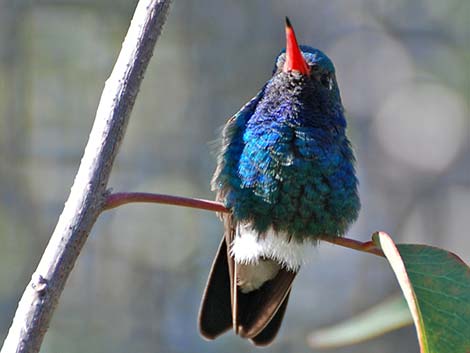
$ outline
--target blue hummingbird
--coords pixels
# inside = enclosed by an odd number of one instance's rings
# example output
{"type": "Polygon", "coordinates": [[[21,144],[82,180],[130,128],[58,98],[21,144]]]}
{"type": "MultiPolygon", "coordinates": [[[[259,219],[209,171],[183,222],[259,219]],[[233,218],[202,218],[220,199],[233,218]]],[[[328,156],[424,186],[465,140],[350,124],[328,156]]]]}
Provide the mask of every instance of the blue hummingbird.
{"type": "Polygon", "coordinates": [[[293,28],[286,17],[286,48],[277,57],[272,76],[257,95],[227,122],[223,130],[216,169],[210,186],[217,192],[217,200],[224,203],[232,213],[221,215],[225,231],[211,270],[200,308],[199,327],[203,337],[213,339],[231,328],[240,336],[259,346],[270,344],[280,328],[295,276],[320,237],[341,237],[358,215],[360,207],[354,157],[349,140],[345,135],[346,121],[332,61],[320,50],[298,44],[293,28]]]}

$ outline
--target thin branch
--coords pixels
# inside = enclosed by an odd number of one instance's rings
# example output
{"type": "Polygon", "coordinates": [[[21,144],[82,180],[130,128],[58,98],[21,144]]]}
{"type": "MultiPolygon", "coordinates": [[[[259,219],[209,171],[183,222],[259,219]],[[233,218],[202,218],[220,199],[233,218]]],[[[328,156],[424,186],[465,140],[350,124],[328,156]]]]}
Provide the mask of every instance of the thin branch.
{"type": "Polygon", "coordinates": [[[325,236],[320,238],[321,240],[327,242],[344,247],[371,254],[373,254],[381,257],[385,257],[381,249],[377,248],[372,241],[363,242],[356,240],[344,237],[331,237],[325,236]]]}
{"type": "Polygon", "coordinates": [[[78,171],[68,199],[54,231],[37,268],[20,301],[11,327],[0,353],[29,353],[38,352],[54,311],[67,279],[88,236],[91,229],[102,210],[107,194],[106,190],[111,169],[122,139],[145,71],[169,9],[170,0],[141,0],[138,4],[120,53],[114,68],[104,87],[92,130],[78,171]]]}
{"type": "MultiPolygon", "coordinates": [[[[147,203],[153,203],[164,204],[188,207],[218,212],[227,213],[231,212],[222,203],[214,201],[184,197],[161,194],[130,192],[124,193],[115,193],[108,195],[103,209],[107,210],[118,207],[125,204],[140,202],[147,203]]],[[[372,241],[363,242],[345,237],[335,237],[323,236],[320,240],[344,247],[384,257],[382,250],[377,248],[372,241]]]]}
{"type": "Polygon", "coordinates": [[[115,193],[108,195],[104,206],[104,210],[107,210],[118,207],[125,204],[141,202],[146,203],[154,203],[171,205],[187,207],[211,211],[225,213],[230,211],[221,203],[214,201],[176,196],[169,195],[137,192],[128,192],[126,193],[115,193]]]}

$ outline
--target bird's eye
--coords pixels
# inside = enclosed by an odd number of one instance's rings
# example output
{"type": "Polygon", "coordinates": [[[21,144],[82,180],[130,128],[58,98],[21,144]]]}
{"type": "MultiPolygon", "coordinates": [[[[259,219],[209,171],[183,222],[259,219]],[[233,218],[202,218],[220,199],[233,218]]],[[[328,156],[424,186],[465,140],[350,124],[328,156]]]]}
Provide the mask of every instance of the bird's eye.
{"type": "Polygon", "coordinates": [[[332,79],[330,74],[325,73],[320,76],[320,81],[323,86],[331,90],[332,88],[332,79]]]}
{"type": "Polygon", "coordinates": [[[311,73],[316,73],[320,71],[320,69],[319,65],[314,63],[315,64],[310,64],[309,67],[311,73]]]}

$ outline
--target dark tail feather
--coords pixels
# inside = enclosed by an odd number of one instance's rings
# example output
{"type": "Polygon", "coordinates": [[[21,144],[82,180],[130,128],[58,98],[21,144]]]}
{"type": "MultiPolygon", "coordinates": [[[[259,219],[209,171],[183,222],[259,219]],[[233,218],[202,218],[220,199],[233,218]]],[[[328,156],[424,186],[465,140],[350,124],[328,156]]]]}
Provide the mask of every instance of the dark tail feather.
{"type": "Polygon", "coordinates": [[[286,310],[289,297],[291,291],[289,291],[282,304],[275,315],[269,323],[258,335],[254,336],[251,340],[256,346],[264,346],[268,345],[273,341],[277,334],[280,328],[286,310]]]}
{"type": "Polygon", "coordinates": [[[227,248],[225,239],[223,238],[212,266],[204,294],[202,300],[199,316],[199,328],[202,336],[208,339],[213,339],[226,331],[232,327],[231,284],[229,270],[227,248]]]}
{"type": "Polygon", "coordinates": [[[287,304],[292,282],[295,277],[296,273],[281,269],[274,279],[267,282],[259,289],[245,294],[238,291],[237,296],[238,332],[240,336],[251,339],[256,344],[262,345],[267,344],[272,341],[277,333],[281,324],[287,304]]]}
{"type": "Polygon", "coordinates": [[[292,283],[297,273],[281,269],[275,278],[263,284],[261,288],[248,293],[242,293],[236,286],[236,272],[233,260],[227,252],[227,242],[224,237],[220,245],[211,269],[205,291],[202,300],[199,316],[199,328],[201,335],[207,339],[213,339],[233,327],[234,331],[242,337],[249,339],[257,346],[263,346],[268,344],[274,339],[278,332],[282,322],[287,305],[292,283]]]}

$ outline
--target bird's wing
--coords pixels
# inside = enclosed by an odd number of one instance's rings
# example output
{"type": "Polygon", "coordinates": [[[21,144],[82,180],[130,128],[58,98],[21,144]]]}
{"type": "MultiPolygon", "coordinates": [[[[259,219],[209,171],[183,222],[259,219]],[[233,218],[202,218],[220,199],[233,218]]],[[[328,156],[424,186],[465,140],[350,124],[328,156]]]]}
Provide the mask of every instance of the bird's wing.
{"type": "Polygon", "coordinates": [[[233,283],[234,262],[228,251],[229,239],[233,238],[232,234],[233,230],[231,223],[232,216],[228,214],[222,214],[224,222],[225,232],[211,268],[202,300],[199,315],[199,328],[202,336],[208,339],[213,339],[233,327],[232,312],[233,312],[234,290],[233,283]]]}
{"type": "Polygon", "coordinates": [[[271,320],[267,326],[257,335],[249,339],[257,346],[265,346],[271,343],[276,336],[280,328],[287,306],[290,293],[290,290],[289,290],[282,304],[279,308],[275,315],[271,320]]]}
{"type": "MultiPolygon", "coordinates": [[[[243,293],[237,285],[237,267],[233,258],[228,250],[227,254],[228,272],[230,280],[231,299],[232,309],[231,315],[232,319],[232,326],[236,334],[240,335],[241,337],[250,339],[255,345],[262,346],[269,344],[276,336],[281,324],[284,315],[293,281],[297,272],[288,271],[281,268],[275,278],[264,283],[260,288],[248,293],[243,293]]],[[[237,227],[232,215],[225,214],[223,217],[225,230],[225,248],[229,250],[237,231],[237,227]]]]}
{"type": "Polygon", "coordinates": [[[239,290],[236,291],[237,295],[236,307],[234,311],[237,313],[236,325],[236,332],[242,337],[250,339],[257,345],[265,345],[271,342],[277,334],[281,324],[287,304],[288,299],[291,289],[292,283],[297,273],[281,269],[274,279],[265,282],[261,288],[248,293],[243,293],[239,290]]]}
{"type": "Polygon", "coordinates": [[[237,286],[236,279],[236,267],[228,249],[235,235],[235,227],[232,216],[228,214],[223,214],[225,233],[212,266],[202,300],[199,316],[199,328],[202,336],[212,340],[232,327],[237,334],[252,341],[256,346],[263,346],[269,344],[276,336],[284,316],[292,283],[296,273],[281,269],[274,279],[266,283],[260,288],[248,293],[242,293],[237,286]]]}

